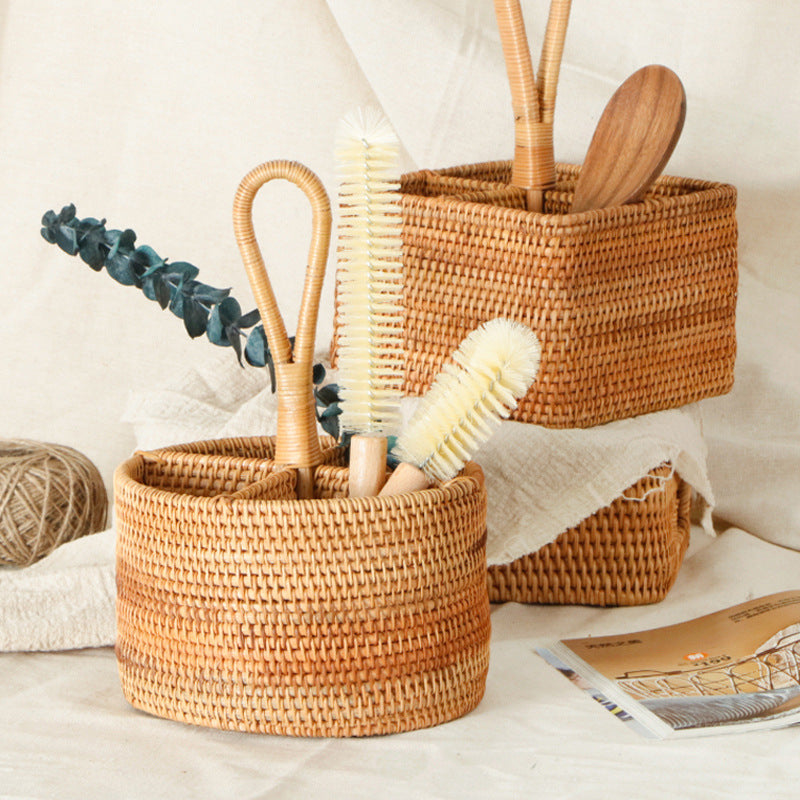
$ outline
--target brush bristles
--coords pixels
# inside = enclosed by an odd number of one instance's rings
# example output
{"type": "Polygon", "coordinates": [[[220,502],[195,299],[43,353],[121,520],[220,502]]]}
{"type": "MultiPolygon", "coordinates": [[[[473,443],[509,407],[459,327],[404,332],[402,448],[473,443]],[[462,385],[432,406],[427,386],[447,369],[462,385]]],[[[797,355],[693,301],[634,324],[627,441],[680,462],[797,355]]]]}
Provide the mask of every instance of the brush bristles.
{"type": "Polygon", "coordinates": [[[387,436],[399,426],[403,372],[401,216],[399,186],[399,143],[388,121],[378,113],[362,112],[342,121],[336,149],[340,183],[339,246],[337,280],[338,325],[339,337],[338,363],[342,402],[341,426],[346,432],[387,436]]]}
{"type": "Polygon", "coordinates": [[[447,480],[455,476],[492,434],[497,425],[515,409],[520,398],[526,394],[538,371],[541,350],[537,337],[525,325],[504,319],[496,319],[482,325],[465,338],[452,358],[455,363],[445,365],[419,404],[395,448],[395,454],[402,460],[416,465],[431,479],[447,480]]]}

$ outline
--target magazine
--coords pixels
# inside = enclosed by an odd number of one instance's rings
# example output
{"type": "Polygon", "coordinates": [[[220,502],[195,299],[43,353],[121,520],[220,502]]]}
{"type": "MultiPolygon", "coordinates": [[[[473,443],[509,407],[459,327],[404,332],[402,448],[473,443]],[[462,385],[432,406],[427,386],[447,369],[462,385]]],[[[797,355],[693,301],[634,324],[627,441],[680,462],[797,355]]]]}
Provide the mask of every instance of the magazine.
{"type": "Polygon", "coordinates": [[[657,738],[705,735],[789,726],[800,723],[800,590],[773,594],[679,624],[626,634],[562,640],[536,650],[542,657],[619,718],[645,736],[657,738]]]}

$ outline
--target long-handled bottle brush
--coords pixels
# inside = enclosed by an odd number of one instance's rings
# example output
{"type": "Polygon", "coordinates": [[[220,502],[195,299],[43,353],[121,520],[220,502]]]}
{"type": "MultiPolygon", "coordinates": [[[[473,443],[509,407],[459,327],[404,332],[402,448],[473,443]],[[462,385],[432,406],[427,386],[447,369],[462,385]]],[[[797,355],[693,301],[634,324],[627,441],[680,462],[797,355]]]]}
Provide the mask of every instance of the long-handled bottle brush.
{"type": "Polygon", "coordinates": [[[403,371],[402,311],[402,269],[401,214],[399,188],[399,142],[388,121],[378,111],[360,111],[343,119],[337,141],[336,153],[340,182],[340,207],[337,282],[338,367],[342,401],[340,423],[343,431],[350,434],[350,496],[374,496],[381,489],[386,477],[387,438],[399,429],[403,371]]]}
{"type": "Polygon", "coordinates": [[[453,355],[453,361],[445,365],[419,404],[397,442],[394,452],[401,461],[379,494],[390,495],[426,488],[435,480],[450,480],[490,437],[503,418],[507,418],[530,387],[538,371],[541,349],[538,339],[528,327],[510,320],[499,318],[482,325],[467,336],[453,355]]]}

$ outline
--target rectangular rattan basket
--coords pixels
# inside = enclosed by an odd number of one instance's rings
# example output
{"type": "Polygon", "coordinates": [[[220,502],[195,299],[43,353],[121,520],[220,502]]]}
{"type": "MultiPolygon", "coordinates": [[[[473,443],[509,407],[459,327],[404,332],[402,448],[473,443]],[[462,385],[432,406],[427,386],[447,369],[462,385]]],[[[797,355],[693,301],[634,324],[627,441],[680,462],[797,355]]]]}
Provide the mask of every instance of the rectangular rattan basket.
{"type": "Polygon", "coordinates": [[[426,171],[405,175],[402,182],[405,291],[406,393],[422,395],[463,337],[478,324],[502,315],[530,326],[541,340],[542,360],[537,379],[515,413],[514,419],[558,428],[585,427],[686,404],[731,390],[736,349],[735,314],[737,290],[737,256],[736,191],[731,185],[662,176],[643,202],[576,214],[568,213],[579,166],[558,165],[556,185],[544,193],[544,213],[526,211],[524,190],[509,185],[511,162],[494,162],[438,171],[426,171]]]}
{"type": "Polygon", "coordinates": [[[464,337],[478,325],[498,316],[528,324],[541,340],[542,358],[538,376],[513,418],[556,428],[585,427],[686,404],[731,390],[736,347],[737,244],[736,191],[729,184],[662,176],[638,202],[570,214],[579,167],[554,163],[553,128],[557,83],[571,5],[569,0],[551,0],[538,74],[534,75],[519,0],[494,0],[509,81],[514,117],[515,145],[513,160],[414,172],[402,178],[403,223],[405,392],[420,396],[464,337]]]}
{"type": "Polygon", "coordinates": [[[662,600],[675,581],[689,542],[690,532],[691,487],[674,472],[668,463],[653,470],[614,501],[536,552],[522,557],[508,564],[491,566],[488,572],[489,595],[492,602],[507,602],[612,606],[648,604],[662,600]]]}
{"type": "MultiPolygon", "coordinates": [[[[729,184],[661,175],[638,202],[572,214],[572,201],[581,166],[556,163],[553,151],[553,120],[559,68],[570,8],[570,0],[552,0],[537,77],[533,73],[519,0],[494,0],[511,90],[515,133],[514,159],[409,173],[401,181],[403,224],[405,393],[421,396],[464,337],[479,324],[501,316],[529,325],[542,343],[539,375],[511,418],[554,428],[581,428],[681,406],[731,390],[736,349],[735,315],[738,284],[736,190],[729,184]]],[[[662,482],[665,466],[627,490],[639,500],[618,499],[540,551],[489,570],[490,595],[494,601],[623,605],[660,601],[675,580],[688,543],[691,488],[676,475],[662,482]]],[[[337,333],[335,328],[331,359],[336,357],[337,333]]]]}

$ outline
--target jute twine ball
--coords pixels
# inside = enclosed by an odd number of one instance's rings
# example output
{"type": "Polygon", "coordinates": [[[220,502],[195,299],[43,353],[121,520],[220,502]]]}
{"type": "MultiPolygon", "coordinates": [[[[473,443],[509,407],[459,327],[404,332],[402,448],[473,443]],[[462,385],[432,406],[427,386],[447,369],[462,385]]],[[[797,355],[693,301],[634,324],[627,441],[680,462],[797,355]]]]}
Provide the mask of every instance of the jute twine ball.
{"type": "Polygon", "coordinates": [[[0,440],[0,565],[26,566],[42,558],[63,543],[104,529],[106,525],[108,500],[103,481],[97,469],[89,459],[71,447],[20,439],[16,440],[0,440]]]}

